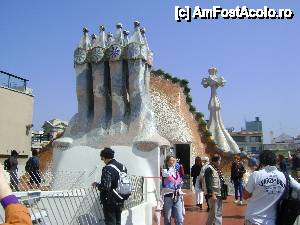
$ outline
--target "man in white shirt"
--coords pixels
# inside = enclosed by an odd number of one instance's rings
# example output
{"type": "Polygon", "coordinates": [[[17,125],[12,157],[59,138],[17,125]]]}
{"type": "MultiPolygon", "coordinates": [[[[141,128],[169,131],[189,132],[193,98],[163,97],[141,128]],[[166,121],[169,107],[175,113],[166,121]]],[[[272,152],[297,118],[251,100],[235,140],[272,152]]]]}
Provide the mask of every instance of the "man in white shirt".
{"type": "MultiPolygon", "coordinates": [[[[206,156],[203,157],[201,157],[201,160],[203,165],[200,172],[199,177],[197,180],[199,180],[200,183],[202,187],[202,191],[205,184],[204,183],[204,176],[206,168],[209,166],[209,158],[206,156]]],[[[208,195],[205,195],[205,198],[207,206],[207,213],[210,209],[208,201],[208,195]]]]}
{"type": "MultiPolygon", "coordinates": [[[[245,225],[275,225],[276,219],[276,210],[277,204],[281,197],[285,189],[286,183],[285,175],[276,168],[277,160],[276,153],[266,150],[261,153],[259,157],[260,165],[260,170],[253,172],[250,176],[244,192],[244,199],[249,199],[246,212],[245,219],[246,220],[245,225]]],[[[300,184],[294,179],[290,176],[291,187],[300,190],[300,184]]]]}

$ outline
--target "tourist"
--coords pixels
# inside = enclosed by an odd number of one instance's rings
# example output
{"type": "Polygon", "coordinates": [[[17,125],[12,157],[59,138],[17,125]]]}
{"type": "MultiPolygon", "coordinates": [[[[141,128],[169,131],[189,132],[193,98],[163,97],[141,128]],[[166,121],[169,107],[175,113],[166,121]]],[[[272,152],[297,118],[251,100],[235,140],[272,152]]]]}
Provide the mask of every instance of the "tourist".
{"type": "Polygon", "coordinates": [[[206,225],[221,225],[222,223],[222,212],[223,208],[222,197],[222,187],[224,183],[224,179],[221,171],[219,167],[220,167],[221,159],[220,155],[216,154],[214,154],[211,159],[211,164],[205,169],[204,182],[205,183],[204,188],[205,194],[207,194],[209,199],[209,204],[210,208],[206,225]]]}
{"type": "Polygon", "coordinates": [[[12,150],[11,153],[11,155],[9,159],[9,165],[10,183],[10,187],[15,191],[19,191],[18,183],[19,184],[18,176],[17,171],[18,173],[18,159],[17,161],[18,156],[18,152],[16,150],[12,150]]]}
{"type": "Polygon", "coordinates": [[[244,181],[246,185],[248,182],[248,180],[251,174],[258,169],[258,162],[256,158],[252,157],[248,159],[248,168],[245,173],[244,176],[244,181]]]}
{"type": "Polygon", "coordinates": [[[15,195],[12,194],[12,191],[5,179],[4,175],[2,169],[0,172],[0,199],[3,209],[4,207],[5,213],[5,224],[2,225],[32,225],[32,223],[30,215],[27,208],[18,202],[18,200],[15,195]]]}
{"type": "Polygon", "coordinates": [[[35,148],[33,151],[32,149],[32,156],[27,162],[25,168],[25,170],[29,173],[30,177],[30,182],[31,186],[35,188],[36,185],[38,189],[39,187],[40,189],[41,178],[39,169],[39,163],[38,152],[35,148]],[[27,164],[29,168],[26,168],[27,164]]]}
{"type": "Polygon", "coordinates": [[[193,178],[192,181],[195,191],[196,202],[196,206],[199,206],[201,210],[202,208],[203,198],[203,194],[201,185],[199,181],[199,177],[202,166],[201,158],[198,155],[195,159],[195,164],[192,166],[191,171],[191,177],[193,178]]]}
{"type": "Polygon", "coordinates": [[[231,181],[234,185],[235,193],[235,203],[239,203],[241,205],[243,204],[242,199],[243,201],[243,177],[246,171],[243,165],[240,161],[240,160],[239,156],[235,156],[231,166],[231,181]],[[238,199],[239,196],[239,201],[238,199]]]}
{"type": "Polygon", "coordinates": [[[183,177],[185,174],[185,172],[183,164],[180,163],[180,158],[177,158],[176,160],[179,167],[179,169],[181,177],[183,177]]]}
{"type": "MultiPolygon", "coordinates": [[[[202,157],[201,156],[202,165],[201,172],[200,170],[199,180],[202,188],[202,192],[203,192],[204,184],[205,186],[204,180],[204,176],[206,168],[209,166],[209,158],[206,156],[202,157]]],[[[210,209],[208,199],[208,195],[206,194],[205,193],[205,198],[207,206],[207,213],[210,209]]]]}
{"type": "MultiPolygon", "coordinates": [[[[249,199],[246,211],[245,220],[246,220],[245,225],[275,225],[276,215],[276,211],[277,205],[285,189],[286,181],[285,175],[277,169],[276,165],[277,163],[276,155],[271,151],[265,150],[259,155],[260,167],[259,171],[254,171],[250,176],[247,184],[244,191],[244,198],[245,200],[249,199]]],[[[290,181],[291,187],[297,189],[295,190],[300,190],[300,184],[294,179],[290,176],[290,181]]]]}
{"type": "Polygon", "coordinates": [[[291,170],[291,174],[295,179],[299,179],[300,175],[300,149],[296,149],[298,150],[295,150],[294,154],[291,155],[290,150],[288,153],[289,160],[291,161],[292,166],[291,170]]]}
{"type": "Polygon", "coordinates": [[[111,149],[106,147],[100,152],[101,159],[105,164],[102,170],[101,181],[100,183],[94,182],[92,186],[99,189],[100,193],[100,199],[103,206],[103,210],[105,222],[105,225],[121,225],[121,215],[122,209],[124,205],[124,200],[120,199],[119,196],[115,190],[116,190],[118,186],[118,182],[120,178],[119,173],[115,168],[116,167],[120,171],[127,173],[127,169],[120,163],[114,159],[114,151],[111,149]]]}
{"type": "Polygon", "coordinates": [[[258,168],[258,162],[256,158],[252,157],[248,159],[248,165],[249,169],[251,172],[251,173],[257,170],[258,168]]]}
{"type": "Polygon", "coordinates": [[[181,190],[182,183],[181,170],[181,166],[176,161],[175,157],[171,155],[167,155],[165,162],[165,167],[162,171],[163,183],[162,182],[163,187],[162,192],[163,201],[164,221],[164,225],[171,225],[172,215],[176,216],[175,217],[175,225],[183,225],[184,215],[183,194],[181,190]]]}
{"type": "Polygon", "coordinates": [[[287,164],[283,155],[279,154],[278,157],[278,163],[280,171],[284,173],[288,173],[287,166],[287,164]]]}

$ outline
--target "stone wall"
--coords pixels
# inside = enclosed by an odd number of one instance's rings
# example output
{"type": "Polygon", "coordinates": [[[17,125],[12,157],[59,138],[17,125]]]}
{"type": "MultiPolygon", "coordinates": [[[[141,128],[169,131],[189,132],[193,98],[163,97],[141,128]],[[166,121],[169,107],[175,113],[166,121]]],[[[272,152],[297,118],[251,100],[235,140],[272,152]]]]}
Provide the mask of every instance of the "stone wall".
{"type": "Polygon", "coordinates": [[[177,83],[173,83],[169,80],[163,78],[152,74],[150,81],[150,86],[152,102],[156,119],[157,128],[161,136],[165,137],[173,144],[187,143],[191,143],[192,149],[192,159],[196,156],[202,156],[206,154],[207,144],[203,142],[203,134],[199,128],[199,124],[194,115],[189,111],[189,107],[186,101],[186,96],[183,91],[183,88],[177,83]],[[175,120],[170,122],[170,117],[175,120]]]}
{"type": "Polygon", "coordinates": [[[0,87],[0,100],[1,104],[0,117],[0,155],[10,155],[12,149],[16,149],[21,156],[26,156],[30,155],[31,145],[31,129],[33,109],[33,96],[28,94],[11,89],[2,87],[0,87]]]}
{"type": "MultiPolygon", "coordinates": [[[[217,146],[211,139],[206,137],[207,127],[199,124],[199,118],[196,118],[196,115],[190,112],[189,108],[190,108],[186,101],[186,95],[183,87],[181,87],[179,82],[175,83],[168,79],[152,74],[151,77],[150,84],[151,96],[158,130],[161,136],[162,136],[169,140],[172,144],[191,143],[192,149],[192,158],[191,165],[193,165],[195,156],[203,156],[205,155],[209,157],[216,153],[220,154],[222,158],[221,166],[223,171],[226,176],[229,176],[232,160],[232,155],[224,154],[218,150],[217,146]],[[170,117],[176,120],[169,124],[170,117]],[[172,112],[172,116],[168,111],[172,112]]],[[[244,160],[244,165],[248,165],[245,159],[244,160]]],[[[202,111],[202,109],[197,109],[197,111],[202,111]]],[[[204,101],[203,106],[207,105],[204,101]]]]}

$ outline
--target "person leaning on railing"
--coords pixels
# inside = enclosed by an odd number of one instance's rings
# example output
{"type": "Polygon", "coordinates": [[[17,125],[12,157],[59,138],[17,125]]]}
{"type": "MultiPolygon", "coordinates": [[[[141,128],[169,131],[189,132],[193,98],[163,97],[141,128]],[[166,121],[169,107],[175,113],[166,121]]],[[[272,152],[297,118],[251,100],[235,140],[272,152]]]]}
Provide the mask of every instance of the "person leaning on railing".
{"type": "Polygon", "coordinates": [[[32,225],[32,223],[30,215],[26,207],[19,203],[18,200],[15,195],[12,194],[12,191],[5,179],[4,176],[2,169],[0,169],[0,197],[1,203],[5,211],[5,223],[1,225],[32,225]]]}

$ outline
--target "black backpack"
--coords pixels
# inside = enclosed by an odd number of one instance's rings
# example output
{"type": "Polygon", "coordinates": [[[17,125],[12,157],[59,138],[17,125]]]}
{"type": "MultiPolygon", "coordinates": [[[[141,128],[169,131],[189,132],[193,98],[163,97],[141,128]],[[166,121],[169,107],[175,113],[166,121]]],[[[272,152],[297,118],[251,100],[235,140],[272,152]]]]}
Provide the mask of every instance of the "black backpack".
{"type": "Polygon", "coordinates": [[[32,170],[33,165],[31,164],[33,164],[32,161],[32,157],[30,157],[27,161],[25,167],[25,171],[28,172],[32,170]]]}
{"type": "Polygon", "coordinates": [[[292,197],[291,192],[292,194],[292,188],[290,184],[290,179],[288,174],[284,172],[286,179],[286,186],[283,194],[278,203],[277,208],[277,212],[276,225],[293,225],[300,214],[300,200],[292,197]]]}
{"type": "Polygon", "coordinates": [[[7,158],[4,162],[4,170],[9,171],[11,169],[10,158],[11,157],[7,158]]]}
{"type": "Polygon", "coordinates": [[[294,156],[292,159],[292,165],[293,169],[299,169],[300,167],[300,157],[298,156],[294,156]]]}

